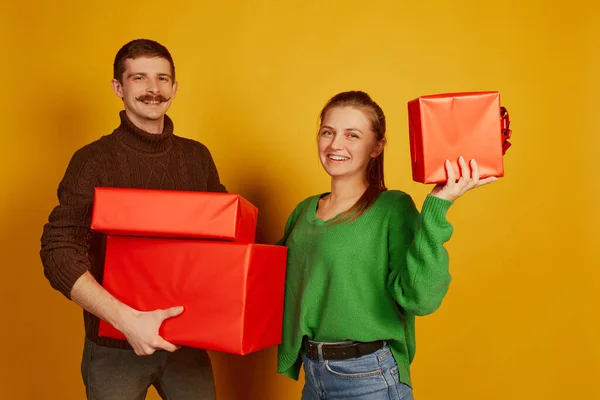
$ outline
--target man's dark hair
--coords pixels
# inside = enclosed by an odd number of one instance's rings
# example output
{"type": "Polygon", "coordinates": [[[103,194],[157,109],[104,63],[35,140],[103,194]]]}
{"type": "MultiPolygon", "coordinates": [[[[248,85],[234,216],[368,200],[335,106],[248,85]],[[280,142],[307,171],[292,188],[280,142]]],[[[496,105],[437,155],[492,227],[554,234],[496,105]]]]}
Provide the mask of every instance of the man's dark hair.
{"type": "Polygon", "coordinates": [[[150,58],[157,57],[167,59],[171,66],[171,73],[173,81],[175,81],[175,69],[172,57],[166,47],[155,41],[146,39],[136,39],[124,45],[118,52],[115,58],[113,67],[114,71],[114,79],[117,79],[122,85],[123,81],[123,74],[125,71],[125,59],[134,59],[142,57],[146,57],[150,58]]]}

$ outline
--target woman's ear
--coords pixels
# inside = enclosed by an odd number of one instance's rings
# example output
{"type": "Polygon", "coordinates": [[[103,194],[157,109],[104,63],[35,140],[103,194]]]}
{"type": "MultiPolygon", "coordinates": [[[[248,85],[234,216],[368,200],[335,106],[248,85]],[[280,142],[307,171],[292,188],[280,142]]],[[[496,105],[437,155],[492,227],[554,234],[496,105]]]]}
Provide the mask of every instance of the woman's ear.
{"type": "Polygon", "coordinates": [[[371,158],[376,158],[381,154],[384,149],[386,142],[386,138],[379,140],[376,144],[371,154],[371,158]]]}

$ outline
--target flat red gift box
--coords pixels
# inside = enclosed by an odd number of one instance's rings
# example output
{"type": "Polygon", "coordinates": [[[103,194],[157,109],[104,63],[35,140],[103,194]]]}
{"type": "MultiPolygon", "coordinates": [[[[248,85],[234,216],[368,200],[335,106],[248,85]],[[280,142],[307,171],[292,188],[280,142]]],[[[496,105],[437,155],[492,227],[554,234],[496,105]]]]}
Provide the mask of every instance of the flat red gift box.
{"type": "Polygon", "coordinates": [[[111,235],[164,237],[222,240],[244,243],[253,243],[255,239],[258,211],[256,207],[238,194],[207,192],[96,187],[94,198],[91,229],[111,235]]]}
{"type": "Polygon", "coordinates": [[[461,176],[458,160],[460,156],[464,157],[467,164],[472,157],[477,161],[481,179],[492,176],[504,177],[503,155],[510,145],[508,141],[510,134],[508,114],[500,104],[500,93],[495,91],[473,92],[453,93],[422,96],[408,102],[410,144],[413,180],[422,183],[443,183],[447,181],[447,174],[444,167],[445,160],[450,160],[457,179],[461,176]]]}
{"type": "MultiPolygon", "coordinates": [[[[178,239],[144,238],[108,236],[103,285],[113,296],[137,310],[148,311],[176,306],[184,306],[183,313],[162,323],[159,333],[165,339],[175,344],[242,355],[281,343],[282,322],[287,248],[283,246],[218,242],[178,239]]],[[[100,321],[99,336],[121,339],[125,339],[122,333],[106,322],[100,321]]]]}

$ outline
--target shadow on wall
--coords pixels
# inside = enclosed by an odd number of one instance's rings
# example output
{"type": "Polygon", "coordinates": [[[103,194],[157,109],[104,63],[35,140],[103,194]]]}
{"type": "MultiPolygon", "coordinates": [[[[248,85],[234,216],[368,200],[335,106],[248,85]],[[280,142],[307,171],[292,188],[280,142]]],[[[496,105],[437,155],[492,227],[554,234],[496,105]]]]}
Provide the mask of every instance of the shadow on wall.
{"type": "MultiPolygon", "coordinates": [[[[264,141],[270,141],[275,135],[266,133],[275,128],[268,126],[268,116],[258,109],[253,109],[253,105],[238,103],[235,93],[228,93],[220,90],[212,94],[207,90],[206,97],[212,99],[202,113],[200,126],[214,127],[209,136],[205,133],[202,140],[216,156],[217,168],[230,170],[229,177],[224,179],[224,183],[230,192],[237,192],[258,208],[258,217],[256,243],[273,244],[283,236],[285,220],[292,210],[281,202],[280,190],[290,190],[282,187],[281,174],[274,165],[266,165],[265,160],[274,159],[269,153],[277,147],[275,142],[266,147],[264,141]],[[220,138],[228,137],[229,132],[245,132],[236,138],[235,146],[246,150],[232,156],[229,150],[230,143],[223,143],[220,138]]],[[[294,398],[300,398],[303,380],[296,382],[277,373],[277,347],[273,346],[261,351],[243,356],[214,352],[210,352],[214,369],[218,398],[225,400],[280,400],[282,392],[298,391],[294,398]]]]}
{"type": "Polygon", "coordinates": [[[276,346],[258,352],[242,356],[211,352],[217,387],[217,396],[219,400],[223,399],[232,400],[242,399],[247,400],[281,400],[282,387],[287,387],[284,391],[289,393],[297,385],[297,395],[289,398],[300,398],[303,381],[303,376],[296,382],[277,373],[276,359],[277,355],[276,346]]]}
{"type": "Polygon", "coordinates": [[[66,96],[62,93],[48,98],[69,99],[68,102],[49,102],[50,108],[41,108],[35,119],[26,116],[25,110],[17,117],[22,122],[20,134],[23,138],[23,148],[15,147],[24,161],[23,166],[16,165],[9,180],[11,195],[7,202],[0,228],[0,242],[6,245],[1,294],[11,305],[5,320],[13,327],[9,330],[1,330],[0,337],[5,345],[5,355],[12,359],[10,370],[2,374],[7,380],[7,387],[19,381],[19,393],[25,398],[46,398],[50,387],[58,393],[64,393],[64,399],[80,399],[84,392],[72,393],[73,382],[81,382],[79,367],[83,342],[83,325],[81,313],[77,307],[51,288],[44,275],[39,255],[41,234],[50,212],[57,203],[56,190],[72,154],[87,139],[82,136],[82,129],[92,124],[91,111],[81,106],[86,103],[76,95],[66,96]],[[49,373],[50,369],[61,372],[49,373]]]}

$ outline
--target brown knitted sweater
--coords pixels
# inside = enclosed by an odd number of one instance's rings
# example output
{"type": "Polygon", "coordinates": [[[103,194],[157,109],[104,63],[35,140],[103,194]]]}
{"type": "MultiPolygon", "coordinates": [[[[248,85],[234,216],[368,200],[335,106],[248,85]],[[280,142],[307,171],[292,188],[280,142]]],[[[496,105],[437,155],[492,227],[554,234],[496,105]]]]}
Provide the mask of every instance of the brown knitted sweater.
{"type": "MultiPolygon", "coordinates": [[[[51,285],[69,299],[72,287],[79,277],[88,270],[101,285],[103,277],[106,236],[90,229],[91,215],[94,191],[96,186],[223,192],[227,191],[220,181],[211,153],[202,143],[173,135],[173,122],[165,115],[164,130],[162,134],[150,134],[138,128],[127,118],[125,111],[120,111],[121,124],[114,132],[87,145],[75,152],[58,187],[58,205],[51,213],[42,233],[40,254],[44,269],[44,273],[51,285]]],[[[103,346],[126,349],[131,347],[126,341],[98,337],[99,318],[84,310],[85,333],[89,339],[103,346]]]]}

